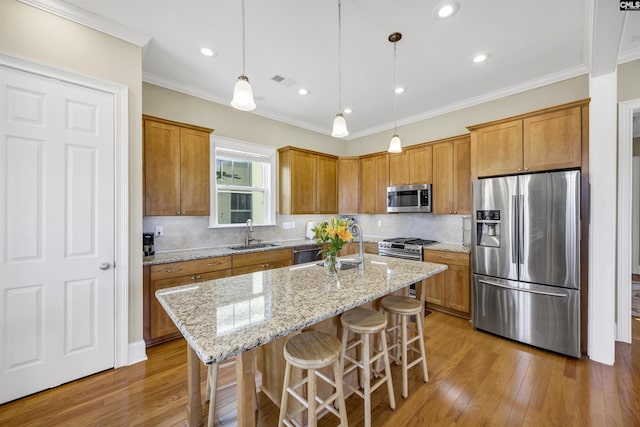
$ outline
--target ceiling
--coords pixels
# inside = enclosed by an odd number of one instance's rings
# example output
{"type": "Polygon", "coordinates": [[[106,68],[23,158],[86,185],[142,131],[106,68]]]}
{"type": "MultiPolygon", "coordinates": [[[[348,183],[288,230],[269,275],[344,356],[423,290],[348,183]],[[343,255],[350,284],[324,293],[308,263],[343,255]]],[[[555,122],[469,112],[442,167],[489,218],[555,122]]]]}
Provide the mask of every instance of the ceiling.
{"type": "MultiPolygon", "coordinates": [[[[590,72],[589,40],[591,36],[590,0],[487,0],[481,1],[459,0],[460,8],[454,17],[443,20],[435,18],[434,9],[441,0],[342,0],[342,108],[352,108],[352,113],[345,114],[351,139],[390,129],[394,127],[394,95],[397,100],[397,120],[400,125],[590,72]],[[396,96],[393,91],[393,45],[387,40],[389,33],[400,31],[404,37],[397,43],[397,84],[407,89],[396,96]],[[473,56],[481,52],[490,55],[484,63],[472,63],[473,56]]],[[[241,0],[47,0],[67,8],[104,31],[138,41],[143,47],[143,80],[229,106],[235,81],[242,71],[241,0]],[[217,54],[209,58],[200,53],[202,47],[212,48],[217,54]]],[[[338,0],[246,0],[246,73],[252,85],[257,107],[252,113],[330,135],[333,118],[339,109],[338,82],[338,0]],[[287,80],[277,84],[272,78],[277,75],[287,80]],[[297,94],[301,87],[311,92],[305,96],[297,94]]],[[[640,13],[627,12],[617,60],[623,62],[640,58],[640,13]]]]}

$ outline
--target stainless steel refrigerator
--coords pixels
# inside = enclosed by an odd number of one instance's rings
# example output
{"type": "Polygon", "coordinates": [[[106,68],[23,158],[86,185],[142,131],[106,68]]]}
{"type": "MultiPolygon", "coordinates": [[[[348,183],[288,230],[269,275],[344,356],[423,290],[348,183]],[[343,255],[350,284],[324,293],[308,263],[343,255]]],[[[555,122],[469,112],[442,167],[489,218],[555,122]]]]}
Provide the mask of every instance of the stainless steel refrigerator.
{"type": "Polygon", "coordinates": [[[473,272],[472,297],[473,327],[515,340],[574,357],[580,356],[580,171],[562,171],[545,173],[482,179],[473,182],[473,215],[472,238],[473,272]]]}

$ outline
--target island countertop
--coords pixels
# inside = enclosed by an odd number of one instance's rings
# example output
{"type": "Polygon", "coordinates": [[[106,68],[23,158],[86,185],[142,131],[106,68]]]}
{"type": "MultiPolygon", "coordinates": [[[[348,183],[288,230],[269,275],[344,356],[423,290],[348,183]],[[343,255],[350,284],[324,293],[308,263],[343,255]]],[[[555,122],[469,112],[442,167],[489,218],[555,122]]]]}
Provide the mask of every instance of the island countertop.
{"type": "Polygon", "coordinates": [[[163,307],[202,362],[210,364],[225,360],[281,337],[334,316],[446,270],[446,265],[424,262],[418,262],[366,254],[364,270],[340,270],[337,276],[327,274],[324,268],[311,263],[219,279],[172,288],[157,290],[156,296],[163,307]]]}

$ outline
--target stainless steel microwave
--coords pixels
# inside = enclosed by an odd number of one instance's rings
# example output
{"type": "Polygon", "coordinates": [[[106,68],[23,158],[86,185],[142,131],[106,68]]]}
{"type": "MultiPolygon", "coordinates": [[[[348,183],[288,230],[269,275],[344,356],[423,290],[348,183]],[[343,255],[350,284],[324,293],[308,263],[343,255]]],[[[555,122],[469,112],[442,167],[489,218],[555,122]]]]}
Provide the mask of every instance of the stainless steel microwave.
{"type": "Polygon", "coordinates": [[[432,184],[417,184],[415,185],[395,186],[387,187],[387,212],[431,212],[432,204],[432,184]]]}

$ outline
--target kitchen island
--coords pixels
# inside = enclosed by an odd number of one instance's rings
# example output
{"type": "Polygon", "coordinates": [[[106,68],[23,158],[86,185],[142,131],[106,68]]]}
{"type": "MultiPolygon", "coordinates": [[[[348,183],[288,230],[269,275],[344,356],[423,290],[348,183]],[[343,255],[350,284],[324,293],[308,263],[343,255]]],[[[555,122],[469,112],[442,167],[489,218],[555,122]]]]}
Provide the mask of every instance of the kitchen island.
{"type": "Polygon", "coordinates": [[[328,275],[323,268],[312,263],[214,280],[156,291],[156,297],[188,342],[188,375],[189,381],[188,422],[189,426],[199,426],[202,421],[200,382],[200,361],[208,365],[238,356],[236,368],[238,375],[238,426],[254,425],[253,398],[254,391],[252,378],[256,349],[260,346],[398,290],[446,270],[448,266],[431,263],[420,263],[394,258],[365,255],[365,269],[342,270],[336,275],[328,275]]]}

